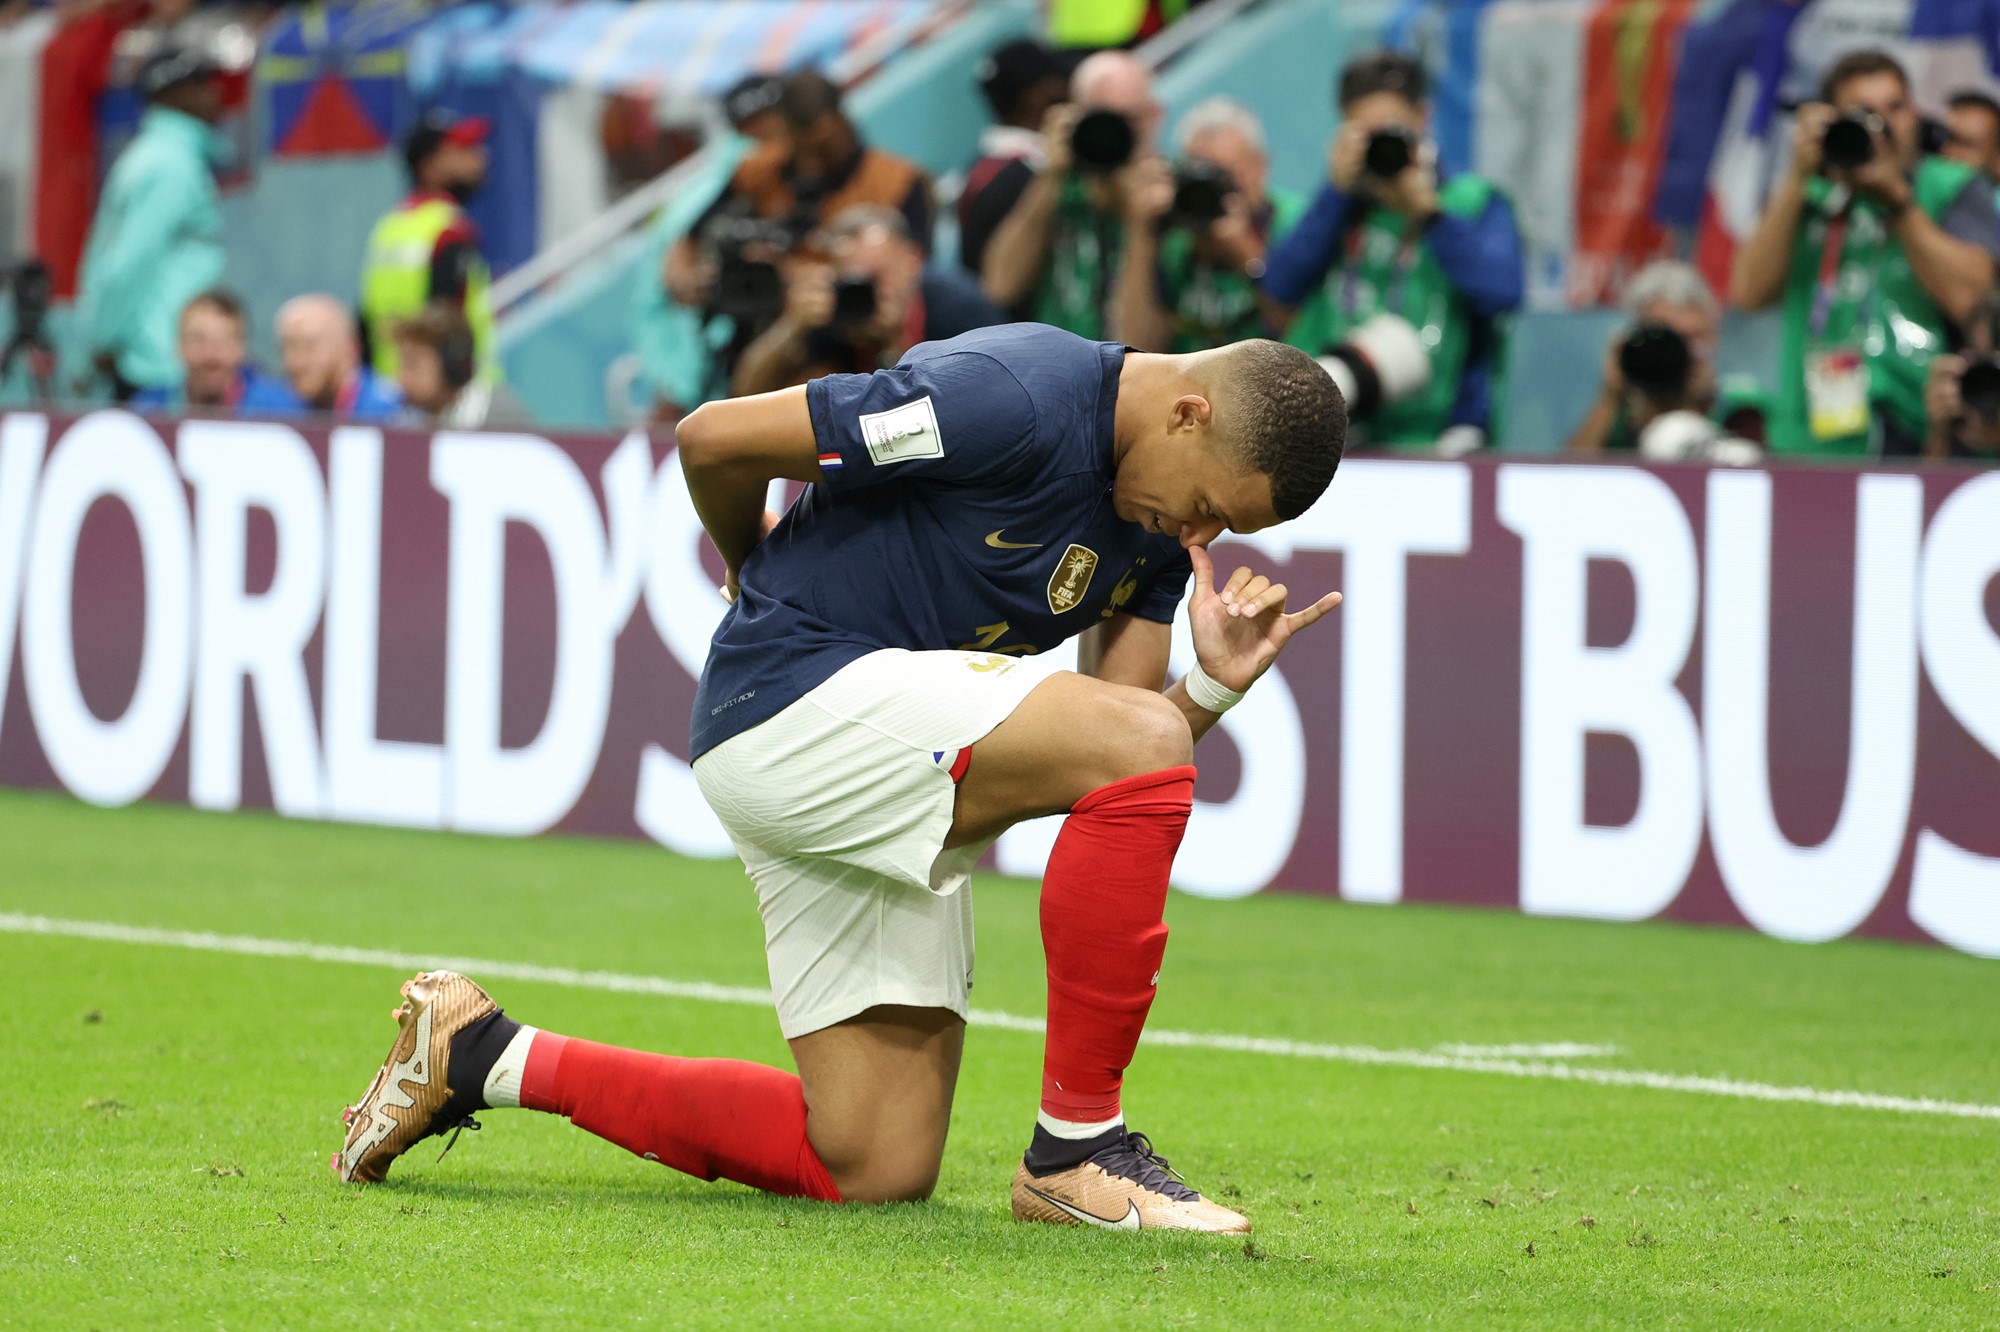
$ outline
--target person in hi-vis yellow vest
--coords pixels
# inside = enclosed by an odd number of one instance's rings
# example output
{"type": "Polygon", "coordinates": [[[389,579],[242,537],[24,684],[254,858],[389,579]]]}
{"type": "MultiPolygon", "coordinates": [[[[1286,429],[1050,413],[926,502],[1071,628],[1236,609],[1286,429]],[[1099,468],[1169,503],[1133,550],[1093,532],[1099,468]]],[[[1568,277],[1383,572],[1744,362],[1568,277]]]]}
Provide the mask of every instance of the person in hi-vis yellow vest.
{"type": "Polygon", "coordinates": [[[1048,38],[1053,47],[1095,49],[1126,46],[1145,39],[1182,16],[1190,6],[1188,0],[1049,0],[1047,8],[1048,38]]]}
{"type": "Polygon", "coordinates": [[[484,117],[461,117],[440,109],[428,112],[405,139],[404,153],[413,191],[377,223],[370,236],[361,278],[360,311],[370,364],[383,376],[394,376],[398,367],[394,325],[419,313],[433,299],[460,304],[473,334],[480,379],[497,382],[500,372],[494,346],[489,270],[479,250],[479,230],[464,206],[484,183],[488,159],[485,143],[491,124],[484,117]]]}

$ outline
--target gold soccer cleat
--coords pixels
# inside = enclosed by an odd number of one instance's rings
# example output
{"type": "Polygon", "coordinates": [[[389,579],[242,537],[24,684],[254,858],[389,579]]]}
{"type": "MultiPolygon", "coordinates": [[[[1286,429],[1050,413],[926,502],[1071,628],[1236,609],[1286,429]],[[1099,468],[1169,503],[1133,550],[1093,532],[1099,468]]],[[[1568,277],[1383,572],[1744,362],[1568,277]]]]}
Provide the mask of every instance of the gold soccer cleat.
{"type": "MultiPolygon", "coordinates": [[[[401,1027],[394,1046],[361,1100],[342,1113],[347,1129],[344,1146],[332,1159],[333,1169],[342,1181],[377,1182],[384,1178],[392,1162],[417,1142],[431,1136],[477,1126],[469,1117],[479,1101],[455,1096],[447,1080],[454,1036],[498,1010],[490,997],[475,983],[452,971],[419,973],[402,987],[404,1002],[392,1013],[401,1027]]],[[[474,1098],[481,1089],[471,1088],[474,1098]]]]}
{"type": "Polygon", "coordinates": [[[1142,1133],[1127,1133],[1078,1166],[1041,1175],[1032,1174],[1025,1160],[1015,1174],[1012,1187],[1012,1214],[1017,1221],[1036,1221],[1120,1230],[1175,1229],[1227,1234],[1248,1234],[1252,1225],[1246,1217],[1211,1202],[1181,1181],[1142,1133]]]}

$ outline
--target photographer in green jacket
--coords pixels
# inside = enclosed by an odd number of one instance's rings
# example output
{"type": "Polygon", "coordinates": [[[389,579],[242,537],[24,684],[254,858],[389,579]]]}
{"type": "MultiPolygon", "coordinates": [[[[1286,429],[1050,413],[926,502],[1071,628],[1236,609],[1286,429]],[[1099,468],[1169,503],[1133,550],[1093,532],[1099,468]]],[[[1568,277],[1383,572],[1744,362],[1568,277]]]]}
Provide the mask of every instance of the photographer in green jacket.
{"type": "Polygon", "coordinates": [[[1767,428],[1772,453],[1915,454],[1926,433],[1924,386],[1930,363],[1993,282],[2000,227],[1992,194],[1967,165],[1921,154],[1918,116],[1904,69],[1887,53],[1861,50],[1837,60],[1822,82],[1824,101],[1800,107],[1795,123],[1792,167],[1774,191],[1755,229],[1735,255],[1731,300],[1749,311],[1781,304],[1784,322],[1778,393],[1767,428]]]}

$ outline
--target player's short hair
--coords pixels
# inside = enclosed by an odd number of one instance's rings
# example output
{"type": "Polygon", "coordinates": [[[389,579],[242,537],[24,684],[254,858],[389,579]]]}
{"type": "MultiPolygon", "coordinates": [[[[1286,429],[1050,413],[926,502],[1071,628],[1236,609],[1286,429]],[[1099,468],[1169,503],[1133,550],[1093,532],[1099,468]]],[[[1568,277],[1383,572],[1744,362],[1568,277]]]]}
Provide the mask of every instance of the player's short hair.
{"type": "Polygon", "coordinates": [[[1903,65],[1891,55],[1879,49],[1863,49],[1841,56],[1825,73],[1820,88],[1822,100],[1831,103],[1836,99],[1841,89],[1854,79],[1877,74],[1890,74],[1896,77],[1906,93],[1911,89],[1909,77],[1903,65]]]}
{"type": "Polygon", "coordinates": [[[1319,499],[1332,479],[1342,455],[1347,423],[1346,407],[1330,375],[1310,355],[1295,347],[1264,338],[1231,344],[1223,353],[1223,370],[1229,389],[1223,428],[1245,466],[1270,478],[1274,510],[1282,521],[1297,518],[1319,499]]]}

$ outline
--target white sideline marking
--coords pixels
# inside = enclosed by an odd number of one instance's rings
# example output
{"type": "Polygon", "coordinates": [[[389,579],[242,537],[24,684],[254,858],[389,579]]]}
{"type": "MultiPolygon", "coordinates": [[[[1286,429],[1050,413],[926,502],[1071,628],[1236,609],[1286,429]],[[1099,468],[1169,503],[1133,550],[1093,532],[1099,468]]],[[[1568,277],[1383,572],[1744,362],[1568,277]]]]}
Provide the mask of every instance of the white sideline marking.
{"type": "MultiPolygon", "coordinates": [[[[1239,1035],[1148,1029],[1141,1040],[1150,1045],[1580,1082],[1776,1102],[1794,1102],[1905,1113],[2000,1120],[2000,1106],[1634,1070],[1579,1067],[1542,1058],[1516,1058],[1472,1051],[1531,1051],[1606,1054],[1615,1048],[1566,1044],[1541,1046],[1446,1046],[1434,1051],[1385,1049],[1371,1046],[1324,1044],[1239,1035]]],[[[0,912],[0,933],[56,936],[234,954],[356,964],[403,970],[444,969],[493,978],[769,1008],[771,1000],[768,990],[472,958],[458,958],[28,915],[0,912]]],[[[1034,1033],[1045,1030],[1042,1019],[973,1009],[971,1025],[1034,1033]]]]}
{"type": "Polygon", "coordinates": [[[1440,1053],[1467,1058],[1546,1058],[1559,1059],[1615,1056],[1619,1052],[1617,1046],[1566,1042],[1555,1043],[1486,1045],[1444,1044],[1436,1047],[1440,1053]]]}

